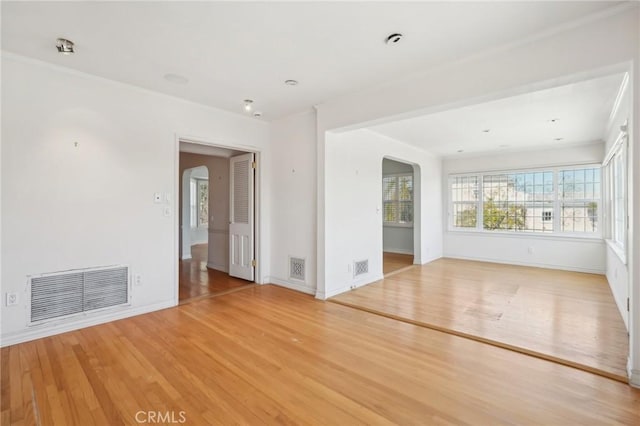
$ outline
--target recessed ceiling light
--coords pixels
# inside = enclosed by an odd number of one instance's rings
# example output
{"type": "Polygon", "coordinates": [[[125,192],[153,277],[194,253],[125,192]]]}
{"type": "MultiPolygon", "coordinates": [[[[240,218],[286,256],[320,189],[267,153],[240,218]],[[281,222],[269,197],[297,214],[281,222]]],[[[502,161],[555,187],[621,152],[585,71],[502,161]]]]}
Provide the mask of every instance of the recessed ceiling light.
{"type": "Polygon", "coordinates": [[[564,139],[560,137],[561,138],[554,138],[554,141],[560,141],[564,139]]]}
{"type": "Polygon", "coordinates": [[[284,82],[287,85],[294,86],[298,85],[298,81],[297,80],[289,79],[284,82]]]}
{"type": "Polygon", "coordinates": [[[56,47],[59,53],[61,53],[65,55],[70,55],[74,53],[74,44],[72,41],[62,38],[58,38],[56,42],[56,47]]]}
{"type": "Polygon", "coordinates": [[[253,100],[249,99],[245,99],[244,102],[244,109],[246,112],[250,112],[252,109],[253,100]]]}
{"type": "Polygon", "coordinates": [[[548,121],[551,123],[556,123],[560,120],[557,118],[553,118],[548,121]]]}
{"type": "Polygon", "coordinates": [[[485,133],[489,133],[490,131],[490,129],[483,129],[482,132],[485,133]]]}
{"type": "Polygon", "coordinates": [[[458,153],[461,153],[465,151],[462,149],[457,150],[458,153]]]}
{"type": "Polygon", "coordinates": [[[385,43],[388,45],[392,45],[398,43],[403,37],[404,36],[400,33],[395,33],[391,34],[385,39],[385,43]]]}
{"type": "Polygon", "coordinates": [[[188,83],[188,79],[186,77],[176,74],[169,73],[164,75],[164,79],[172,83],[177,84],[184,85],[188,83]]]}
{"type": "Polygon", "coordinates": [[[255,111],[253,114],[254,117],[260,117],[262,116],[262,112],[258,111],[255,111]]]}

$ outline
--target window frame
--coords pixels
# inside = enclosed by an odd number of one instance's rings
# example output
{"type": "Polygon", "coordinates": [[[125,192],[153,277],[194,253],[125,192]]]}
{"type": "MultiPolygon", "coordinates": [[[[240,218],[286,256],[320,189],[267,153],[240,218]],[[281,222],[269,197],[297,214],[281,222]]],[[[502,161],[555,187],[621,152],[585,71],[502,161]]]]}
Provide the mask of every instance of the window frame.
{"type": "Polygon", "coordinates": [[[489,170],[478,172],[450,173],[447,180],[447,231],[455,233],[467,233],[487,235],[493,235],[513,237],[568,238],[603,240],[603,229],[606,225],[603,220],[603,203],[605,198],[603,194],[605,185],[604,171],[601,164],[589,162],[589,163],[542,167],[534,167],[500,170],[489,170]],[[484,189],[483,185],[485,176],[500,174],[534,173],[535,172],[553,172],[553,190],[554,198],[552,203],[553,209],[552,221],[553,225],[553,232],[500,230],[484,230],[484,189]],[[597,211],[598,225],[596,232],[569,232],[560,230],[561,220],[560,215],[562,200],[558,192],[558,180],[560,171],[576,170],[590,168],[600,168],[600,197],[597,201],[598,205],[597,211]],[[476,202],[477,219],[475,227],[462,228],[454,226],[453,217],[452,183],[455,177],[476,177],[478,181],[478,194],[476,202]]]}
{"type": "MultiPolygon", "coordinates": [[[[413,172],[405,172],[403,173],[395,173],[383,174],[381,183],[382,189],[382,218],[383,226],[390,227],[401,227],[410,228],[414,226],[415,218],[415,196],[414,191],[415,187],[414,176],[413,172]],[[385,203],[389,203],[384,198],[384,179],[391,177],[396,178],[396,182],[398,182],[400,177],[411,177],[411,186],[412,190],[410,204],[411,202],[412,218],[412,222],[402,222],[396,221],[390,222],[385,220],[385,203]]],[[[407,201],[401,201],[398,196],[395,200],[392,200],[396,205],[398,216],[400,211],[400,204],[407,201]]]]}
{"type": "Polygon", "coordinates": [[[629,218],[629,200],[628,193],[629,179],[628,156],[628,148],[629,138],[626,132],[621,131],[602,164],[603,169],[607,178],[606,192],[606,229],[607,233],[605,240],[608,245],[617,255],[624,265],[627,263],[628,234],[629,218]],[[622,185],[621,191],[622,197],[616,198],[615,186],[617,181],[615,158],[619,158],[622,164],[622,175],[621,179],[622,185]],[[617,201],[621,199],[622,213],[622,221],[617,221],[617,201]],[[618,223],[621,227],[623,236],[618,240],[617,229],[618,223]]]}
{"type": "MultiPolygon", "coordinates": [[[[200,199],[201,185],[204,181],[207,185],[207,192],[209,183],[208,179],[192,177],[190,179],[190,203],[189,207],[190,221],[190,227],[193,229],[208,228],[208,222],[205,224],[200,222],[200,199]],[[195,185],[195,191],[193,190],[195,185]]],[[[208,195],[207,198],[208,201],[208,195]]]]}

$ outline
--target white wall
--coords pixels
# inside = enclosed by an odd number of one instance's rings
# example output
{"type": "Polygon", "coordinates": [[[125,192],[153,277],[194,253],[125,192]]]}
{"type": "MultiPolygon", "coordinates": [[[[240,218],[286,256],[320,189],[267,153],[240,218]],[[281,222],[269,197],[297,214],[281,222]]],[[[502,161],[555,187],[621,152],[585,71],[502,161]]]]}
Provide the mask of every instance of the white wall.
{"type": "Polygon", "coordinates": [[[442,250],[441,161],[429,153],[365,129],[341,133],[332,133],[327,137],[325,164],[326,205],[325,227],[326,289],[318,288],[317,298],[326,298],[346,291],[353,286],[361,286],[381,279],[383,275],[382,254],[382,158],[389,157],[416,165],[415,170],[414,194],[415,198],[414,214],[416,219],[414,225],[422,237],[415,255],[415,263],[425,263],[442,256],[442,250]],[[369,260],[369,273],[357,278],[353,277],[353,261],[369,260]]]}
{"type": "Polygon", "coordinates": [[[316,120],[315,110],[292,116],[272,123],[271,131],[272,179],[269,197],[275,211],[271,218],[271,249],[272,261],[270,282],[308,293],[314,294],[316,289],[316,120]],[[289,278],[289,256],[306,259],[305,282],[289,278]]]}
{"type": "MultiPolygon", "coordinates": [[[[20,296],[20,306],[1,308],[1,344],[7,345],[62,331],[170,306],[177,304],[177,205],[174,201],[178,180],[176,135],[187,135],[206,141],[213,141],[242,150],[259,150],[268,158],[268,125],[260,121],[210,108],[8,54],[2,54],[2,239],[2,292],[17,292],[20,296]],[[53,326],[27,327],[26,295],[27,275],[110,264],[125,264],[142,277],[142,286],[132,288],[131,308],[87,318],[82,317],[53,326]],[[155,192],[169,194],[171,201],[155,204],[153,198],[155,192]],[[170,217],[163,216],[165,206],[170,208],[170,217]]],[[[267,252],[271,243],[263,237],[261,251],[267,252]]],[[[269,212],[263,207],[263,221],[269,223],[269,212]]],[[[261,272],[269,276],[267,263],[261,272]]]]}
{"type": "MultiPolygon", "coordinates": [[[[385,223],[383,226],[383,251],[386,252],[408,254],[413,254],[414,248],[414,230],[413,226],[399,226],[389,225],[385,223]]],[[[413,173],[413,167],[408,164],[384,158],[382,164],[382,172],[383,176],[392,174],[409,173],[413,173]]]]}
{"type": "Polygon", "coordinates": [[[605,245],[602,239],[586,239],[539,235],[510,235],[448,230],[449,213],[448,208],[448,178],[450,174],[474,172],[495,171],[515,169],[581,164],[600,164],[603,157],[603,143],[584,146],[570,147],[554,150],[551,157],[548,150],[506,153],[498,153],[490,155],[445,159],[443,163],[443,193],[445,197],[444,214],[446,220],[444,239],[444,253],[445,257],[497,262],[605,274],[605,245]]]}

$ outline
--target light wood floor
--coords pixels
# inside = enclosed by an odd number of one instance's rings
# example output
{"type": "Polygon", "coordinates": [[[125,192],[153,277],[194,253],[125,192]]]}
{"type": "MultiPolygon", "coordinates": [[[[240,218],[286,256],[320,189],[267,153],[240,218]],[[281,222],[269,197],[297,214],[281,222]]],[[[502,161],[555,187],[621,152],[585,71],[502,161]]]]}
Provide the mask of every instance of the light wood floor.
{"type": "Polygon", "coordinates": [[[254,283],[229,276],[227,273],[213,269],[207,268],[208,244],[193,245],[191,249],[192,255],[192,259],[179,261],[179,299],[181,303],[221,294],[255,285],[254,283]]]}
{"type": "Polygon", "coordinates": [[[450,259],[440,259],[425,265],[416,266],[375,283],[335,297],[332,301],[440,330],[449,330],[463,336],[471,337],[556,360],[588,369],[618,380],[627,381],[626,362],[628,351],[628,335],[605,278],[600,275],[450,259]]]}
{"type": "Polygon", "coordinates": [[[256,286],[249,289],[111,323],[1,349],[1,424],[86,425],[136,424],[135,414],[141,410],[174,412],[177,419],[182,410],[188,424],[200,425],[257,424],[306,424],[349,425],[363,424],[586,425],[640,425],[640,391],[624,384],[589,373],[503,349],[334,304],[275,286],[256,286]]]}
{"type": "Polygon", "coordinates": [[[412,265],[414,260],[414,256],[412,255],[393,253],[387,252],[383,252],[383,274],[386,275],[393,272],[397,271],[412,265]]]}

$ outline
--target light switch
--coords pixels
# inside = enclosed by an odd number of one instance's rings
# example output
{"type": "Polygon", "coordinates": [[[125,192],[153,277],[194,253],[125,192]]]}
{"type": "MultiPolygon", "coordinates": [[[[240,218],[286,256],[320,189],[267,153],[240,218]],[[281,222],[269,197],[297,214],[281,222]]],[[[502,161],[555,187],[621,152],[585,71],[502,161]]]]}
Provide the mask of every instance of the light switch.
{"type": "Polygon", "coordinates": [[[169,193],[165,193],[165,201],[167,204],[171,203],[171,194],[169,193]]]}
{"type": "Polygon", "coordinates": [[[157,192],[155,193],[154,194],[154,203],[161,203],[162,201],[162,194],[158,192],[157,192]]]}

